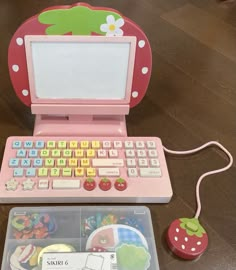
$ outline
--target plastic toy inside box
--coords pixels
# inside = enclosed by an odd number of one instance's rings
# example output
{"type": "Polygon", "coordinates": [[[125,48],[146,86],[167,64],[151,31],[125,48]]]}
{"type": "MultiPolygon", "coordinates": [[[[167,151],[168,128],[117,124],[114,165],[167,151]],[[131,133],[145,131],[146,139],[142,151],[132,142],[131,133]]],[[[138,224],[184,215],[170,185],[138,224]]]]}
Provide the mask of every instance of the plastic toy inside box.
{"type": "Polygon", "coordinates": [[[2,270],[37,270],[42,269],[42,255],[47,252],[55,253],[60,252],[116,252],[118,270],[144,270],[146,269],[155,270],[159,269],[150,212],[148,208],[141,206],[114,206],[110,207],[106,206],[71,207],[37,207],[13,208],[9,215],[8,225],[2,265],[2,270]]]}

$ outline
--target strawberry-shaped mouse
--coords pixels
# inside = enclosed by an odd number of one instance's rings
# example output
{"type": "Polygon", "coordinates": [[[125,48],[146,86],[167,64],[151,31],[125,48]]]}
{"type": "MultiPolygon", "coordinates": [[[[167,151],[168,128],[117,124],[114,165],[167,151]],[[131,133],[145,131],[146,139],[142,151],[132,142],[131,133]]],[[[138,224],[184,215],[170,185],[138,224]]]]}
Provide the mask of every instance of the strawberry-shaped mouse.
{"type": "Polygon", "coordinates": [[[168,229],[167,236],[167,243],[169,247],[175,255],[184,259],[191,260],[195,259],[201,255],[206,249],[208,244],[208,237],[206,232],[199,222],[198,218],[180,218],[172,222],[168,229]]]}

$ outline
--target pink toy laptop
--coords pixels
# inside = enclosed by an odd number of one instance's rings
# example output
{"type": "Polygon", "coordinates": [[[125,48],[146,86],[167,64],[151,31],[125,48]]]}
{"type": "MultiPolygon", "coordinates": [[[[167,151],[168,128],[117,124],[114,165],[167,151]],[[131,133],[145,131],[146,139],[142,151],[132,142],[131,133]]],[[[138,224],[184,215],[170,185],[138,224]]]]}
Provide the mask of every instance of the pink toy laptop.
{"type": "Polygon", "coordinates": [[[100,202],[107,203],[142,202],[168,203],[173,195],[161,141],[155,137],[127,137],[125,117],[131,108],[138,104],[145,95],[151,74],[151,49],[147,38],[141,29],[133,22],[116,11],[105,8],[95,8],[83,3],[70,6],[63,6],[50,8],[31,18],[21,25],[12,38],[9,48],[9,67],[11,79],[17,95],[31,110],[35,117],[35,124],[33,136],[25,137],[11,137],[7,140],[0,177],[0,203],[35,203],[46,202],[50,203],[83,202],[100,202]]]}

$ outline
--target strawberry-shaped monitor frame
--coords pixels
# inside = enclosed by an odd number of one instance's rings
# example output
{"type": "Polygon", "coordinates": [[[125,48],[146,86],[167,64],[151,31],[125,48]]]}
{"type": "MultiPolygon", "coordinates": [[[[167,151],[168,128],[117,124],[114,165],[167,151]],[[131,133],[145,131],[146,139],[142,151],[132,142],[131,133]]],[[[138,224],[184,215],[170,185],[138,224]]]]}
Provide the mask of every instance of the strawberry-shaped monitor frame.
{"type": "MultiPolygon", "coordinates": [[[[59,6],[51,7],[30,18],[19,27],[13,36],[9,46],[8,61],[10,77],[14,88],[17,95],[24,104],[31,107],[32,113],[36,115],[36,119],[34,135],[75,135],[123,136],[127,136],[125,120],[125,115],[129,113],[129,109],[137,105],[143,98],[147,90],[151,74],[152,66],[152,57],[150,45],[148,40],[141,28],[128,18],[120,14],[117,10],[101,7],[93,7],[85,3],[77,3],[70,6],[59,6]],[[121,37],[136,37],[136,43],[133,76],[130,91],[130,99],[128,104],[120,104],[118,108],[113,106],[113,104],[102,106],[94,111],[92,115],[87,115],[81,103],[79,108],[76,104],[70,104],[70,108],[65,104],[60,104],[59,117],[53,119],[51,115],[59,114],[56,108],[58,103],[53,106],[49,103],[32,103],[31,91],[30,87],[26,61],[26,56],[24,40],[26,35],[63,36],[95,36],[112,37],[116,38],[121,37]],[[102,128],[91,129],[91,125],[95,122],[93,115],[97,115],[100,117],[96,124],[102,128]],[[110,116],[112,125],[106,125],[105,120],[110,116]],[[82,123],[82,126],[73,125],[67,125],[73,122],[82,123]],[[68,128],[63,128],[66,123],[68,128]],[[56,129],[59,134],[54,134],[56,129]],[[73,113],[69,115],[68,110],[73,113]],[[87,125],[83,125],[86,121],[87,125]],[[90,130],[87,129],[88,125],[90,130]]],[[[91,111],[91,105],[87,104],[86,110],[91,111]]]]}

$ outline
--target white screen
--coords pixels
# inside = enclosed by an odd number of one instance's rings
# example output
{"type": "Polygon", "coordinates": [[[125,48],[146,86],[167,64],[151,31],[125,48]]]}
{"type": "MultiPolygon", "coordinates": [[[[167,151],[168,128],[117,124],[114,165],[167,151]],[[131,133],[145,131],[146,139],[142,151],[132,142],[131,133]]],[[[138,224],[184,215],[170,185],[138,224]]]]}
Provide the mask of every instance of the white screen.
{"type": "Polygon", "coordinates": [[[84,99],[94,99],[121,100],[125,98],[130,48],[130,42],[121,43],[89,42],[82,43],[76,42],[31,42],[32,58],[35,86],[36,97],[47,99],[69,99],[73,98],[84,99]]]}

